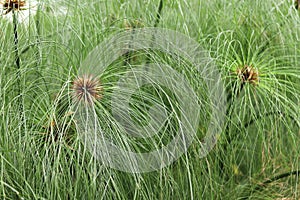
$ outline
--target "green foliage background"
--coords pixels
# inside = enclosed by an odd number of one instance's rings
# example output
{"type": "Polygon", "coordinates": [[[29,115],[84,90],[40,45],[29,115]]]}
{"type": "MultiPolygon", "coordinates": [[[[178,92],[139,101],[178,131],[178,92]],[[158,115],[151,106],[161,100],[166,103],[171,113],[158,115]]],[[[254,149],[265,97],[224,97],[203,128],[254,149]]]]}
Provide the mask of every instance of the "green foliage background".
{"type": "MultiPolygon", "coordinates": [[[[18,23],[18,51],[21,62],[20,68],[16,67],[15,60],[14,24],[0,17],[0,195],[0,199],[249,199],[299,199],[300,116],[300,14],[292,0],[254,0],[250,1],[242,0],[186,0],[163,1],[161,12],[158,14],[159,0],[114,0],[90,1],[92,0],[56,1],[43,1],[44,7],[30,19],[29,24],[18,23]],[[220,70],[228,92],[228,103],[226,124],[217,144],[207,157],[200,159],[199,154],[201,135],[205,130],[205,125],[201,124],[199,130],[199,138],[193,142],[187,153],[172,165],[159,171],[142,174],[130,174],[105,167],[90,155],[81,142],[73,117],[69,93],[70,85],[77,73],[78,68],[89,52],[103,40],[125,29],[154,26],[170,29],[183,33],[197,41],[208,51],[220,70]],[[256,85],[246,82],[242,90],[238,91],[241,81],[235,71],[246,65],[253,66],[258,72],[260,82],[256,85]],[[67,15],[57,15],[56,8],[66,8],[67,15]]],[[[110,67],[102,78],[104,90],[108,95],[100,103],[99,108],[106,108],[110,92],[124,69],[121,60],[110,67]]],[[[131,65],[143,62],[149,54],[171,63],[172,58],[155,52],[136,52],[141,58],[131,65]]],[[[198,77],[191,77],[192,72],[188,72],[191,83],[201,96],[204,91],[198,88],[198,77]]],[[[110,118],[103,118],[104,124],[110,124],[110,118]]],[[[203,108],[203,113],[209,113],[209,109],[203,108]]],[[[137,97],[132,104],[139,104],[137,97]]],[[[201,119],[207,119],[204,114],[201,119]]]]}

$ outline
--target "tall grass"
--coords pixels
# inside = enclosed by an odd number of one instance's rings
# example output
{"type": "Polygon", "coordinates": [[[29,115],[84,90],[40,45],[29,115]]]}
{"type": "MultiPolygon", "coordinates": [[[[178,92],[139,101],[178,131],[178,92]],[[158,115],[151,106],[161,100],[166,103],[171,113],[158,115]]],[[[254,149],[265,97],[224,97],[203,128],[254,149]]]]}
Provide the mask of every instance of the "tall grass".
{"type": "Polygon", "coordinates": [[[300,42],[300,12],[295,9],[294,1],[258,1],[222,0],[202,1],[198,0],[154,1],[143,0],[123,1],[53,1],[47,0],[39,8],[38,14],[32,17],[28,24],[19,23],[16,30],[18,34],[18,44],[15,46],[14,24],[4,19],[0,20],[0,43],[1,47],[0,62],[0,199],[244,199],[262,199],[299,198],[299,187],[300,81],[300,42]],[[110,102],[119,81],[128,70],[137,71],[142,64],[149,62],[169,64],[185,77],[196,95],[195,101],[201,102],[197,135],[187,152],[172,164],[157,171],[145,173],[128,173],[109,168],[94,157],[82,140],[82,132],[78,125],[74,115],[76,107],[72,99],[72,82],[78,75],[79,68],[89,53],[102,41],[125,29],[130,30],[136,27],[153,27],[153,26],[176,30],[194,39],[208,52],[221,73],[227,91],[226,122],[217,144],[206,157],[200,159],[201,141],[207,129],[207,123],[210,119],[210,111],[206,87],[201,76],[195,72],[188,60],[156,51],[136,51],[119,58],[113,63],[98,77],[103,87],[103,98],[98,101],[95,107],[95,111],[101,125],[108,137],[122,145],[127,145],[139,152],[147,151],[167,143],[177,131],[179,120],[182,114],[175,94],[147,77],[152,83],[133,91],[121,91],[120,95],[132,94],[130,101],[131,117],[143,125],[149,118],[149,106],[162,101],[166,107],[166,113],[171,114],[162,132],[148,140],[127,138],[112,117],[113,108],[110,102]],[[247,65],[258,71],[259,81],[255,84],[242,80],[238,70],[247,65]],[[15,70],[17,52],[21,68],[15,70]],[[67,15],[61,15],[57,10],[63,7],[67,15]],[[23,101],[17,101],[21,95],[23,101]]]}

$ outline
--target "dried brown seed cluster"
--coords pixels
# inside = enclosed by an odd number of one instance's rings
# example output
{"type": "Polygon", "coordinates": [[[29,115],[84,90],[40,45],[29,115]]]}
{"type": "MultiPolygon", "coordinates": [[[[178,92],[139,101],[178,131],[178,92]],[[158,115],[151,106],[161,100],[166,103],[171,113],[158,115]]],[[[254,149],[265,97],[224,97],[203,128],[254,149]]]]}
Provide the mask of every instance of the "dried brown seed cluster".
{"type": "Polygon", "coordinates": [[[253,66],[244,65],[243,67],[239,68],[238,68],[236,72],[238,76],[242,82],[243,84],[247,82],[248,82],[254,85],[257,85],[259,81],[259,76],[258,71],[254,68],[253,67],[253,66]]]}
{"type": "Polygon", "coordinates": [[[91,75],[84,75],[81,77],[77,77],[73,82],[73,92],[75,101],[79,103],[81,102],[86,104],[91,105],[94,101],[102,98],[102,93],[101,95],[102,89],[102,87],[100,82],[99,79],[98,79],[91,75]]]}
{"type": "Polygon", "coordinates": [[[25,3],[26,4],[24,0],[6,0],[3,2],[0,3],[3,5],[3,10],[5,10],[4,16],[5,15],[12,11],[13,10],[17,10],[17,11],[21,10],[25,7],[25,3]]]}

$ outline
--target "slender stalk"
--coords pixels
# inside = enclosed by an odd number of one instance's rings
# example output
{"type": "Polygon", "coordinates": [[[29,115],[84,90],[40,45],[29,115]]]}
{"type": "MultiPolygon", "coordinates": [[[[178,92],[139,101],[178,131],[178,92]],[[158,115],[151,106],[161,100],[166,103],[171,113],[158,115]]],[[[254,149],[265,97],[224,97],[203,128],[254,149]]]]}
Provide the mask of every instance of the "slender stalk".
{"type": "Polygon", "coordinates": [[[300,8],[300,0],[295,0],[295,7],[298,11],[300,8]]]}
{"type": "MultiPolygon", "coordinates": [[[[287,172],[283,173],[273,177],[274,178],[271,178],[265,181],[264,182],[257,185],[252,189],[254,190],[251,190],[251,193],[256,191],[260,191],[264,189],[267,185],[268,184],[272,183],[273,182],[277,181],[281,179],[286,178],[293,175],[299,176],[300,174],[300,170],[294,170],[296,171],[287,172]]],[[[244,199],[248,199],[250,195],[245,196],[247,197],[241,198],[244,199]]]]}
{"type": "Polygon", "coordinates": [[[296,171],[288,172],[281,174],[278,175],[263,182],[263,184],[268,184],[283,178],[287,178],[286,177],[294,175],[299,176],[300,172],[300,170],[294,170],[296,171]]]}
{"type": "MultiPolygon", "coordinates": [[[[233,86],[233,90],[234,94],[230,93],[227,98],[228,106],[226,110],[226,117],[227,115],[228,119],[232,119],[232,110],[236,100],[240,95],[242,91],[244,88],[245,83],[241,83],[241,85],[239,86],[235,84],[233,86]],[[239,89],[235,89],[238,87],[239,87],[239,89]]],[[[227,150],[227,146],[231,144],[231,139],[229,135],[230,122],[228,120],[227,122],[224,131],[225,136],[226,138],[226,142],[224,148],[223,148],[226,153],[227,150]]],[[[219,163],[220,173],[221,174],[226,175],[226,173],[224,173],[224,167],[225,169],[224,163],[225,162],[221,159],[219,163]]]]}
{"type": "MultiPolygon", "coordinates": [[[[163,7],[163,0],[160,0],[159,3],[156,16],[153,26],[153,27],[157,27],[160,21],[161,17],[161,15],[163,7]]],[[[131,61],[131,52],[129,51],[124,54],[124,64],[125,66],[129,64],[131,61]]],[[[146,59],[146,64],[147,66],[150,62],[150,58],[148,56],[146,59]]],[[[131,39],[133,39],[135,32],[134,28],[133,26],[132,35],[131,39]]],[[[155,38],[155,34],[153,34],[153,42],[155,38]]],[[[145,70],[148,71],[148,67],[146,67],[145,70]]],[[[130,50],[130,46],[129,44],[129,48],[130,50]]]]}
{"type": "MultiPolygon", "coordinates": [[[[14,40],[15,56],[15,62],[17,70],[21,69],[20,68],[20,59],[18,49],[18,37],[17,26],[18,22],[17,19],[17,15],[15,11],[13,10],[15,9],[12,10],[13,14],[13,24],[14,40]]],[[[19,73],[18,76],[19,78],[19,73]]]]}
{"type": "MultiPolygon", "coordinates": [[[[18,29],[18,25],[17,12],[16,14],[14,7],[12,11],[13,17],[13,25],[14,41],[15,59],[15,63],[17,71],[17,85],[18,97],[19,111],[21,119],[23,119],[23,105],[22,101],[21,84],[21,68],[19,52],[18,47],[18,42],[19,44],[18,37],[18,32],[17,27],[18,29]]],[[[22,120],[21,120],[22,122],[24,121],[22,120]]]]}
{"type": "MultiPolygon", "coordinates": [[[[41,77],[42,80],[46,89],[46,91],[49,91],[48,86],[40,68],[40,65],[42,61],[41,42],[41,36],[40,19],[41,5],[39,4],[38,6],[35,23],[36,31],[37,32],[36,39],[36,44],[33,45],[36,47],[36,67],[37,71],[36,72],[39,77],[41,77]]],[[[29,51],[30,46],[28,46],[28,47],[21,52],[21,53],[25,53],[28,49],[29,51]]],[[[49,102],[51,102],[51,98],[49,94],[49,102]]]]}
{"type": "MultiPolygon", "coordinates": [[[[160,0],[158,7],[155,21],[153,27],[157,27],[160,21],[161,17],[161,15],[163,7],[163,0],[160,0]]],[[[146,65],[148,65],[150,62],[150,57],[151,56],[147,57],[146,61],[146,65]]],[[[152,37],[153,41],[155,40],[155,35],[154,33],[152,37]]],[[[144,69],[147,71],[148,71],[148,66],[144,69]]]]}
{"type": "Polygon", "coordinates": [[[160,21],[161,17],[162,10],[163,6],[163,0],[160,0],[157,12],[156,19],[154,25],[154,27],[157,27],[160,21]]]}
{"type": "Polygon", "coordinates": [[[244,124],[244,128],[246,129],[255,122],[263,118],[271,116],[277,115],[289,118],[294,122],[294,124],[298,125],[300,123],[293,117],[295,116],[290,115],[280,111],[271,111],[273,112],[268,112],[261,115],[254,119],[249,120],[248,122],[244,124]]]}

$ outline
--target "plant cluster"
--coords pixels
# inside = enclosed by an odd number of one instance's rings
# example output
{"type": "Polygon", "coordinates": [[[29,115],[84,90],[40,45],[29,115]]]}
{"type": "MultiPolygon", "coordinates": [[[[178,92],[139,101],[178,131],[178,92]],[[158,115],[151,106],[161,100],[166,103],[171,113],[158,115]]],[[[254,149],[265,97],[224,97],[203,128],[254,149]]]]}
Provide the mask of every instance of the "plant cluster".
{"type": "Polygon", "coordinates": [[[299,1],[269,0],[265,1],[217,0],[206,1],[198,0],[185,1],[181,0],[170,1],[158,0],[73,1],[47,0],[43,1],[17,0],[6,0],[1,2],[0,39],[0,199],[299,199],[300,141],[300,24],[299,1]],[[217,143],[206,157],[200,158],[201,145],[209,127],[207,122],[212,120],[210,101],[205,81],[188,59],[156,50],[145,49],[131,52],[130,44],[123,54],[98,75],[94,72],[80,73],[83,61],[97,45],[114,34],[126,30],[135,35],[135,28],[157,27],[175,30],[190,37],[205,49],[216,66],[226,89],[226,120],[221,133],[217,133],[217,143]],[[110,168],[95,157],[95,153],[90,151],[85,142],[85,127],[90,124],[99,129],[102,135],[125,150],[130,149],[139,153],[145,153],[167,145],[183,127],[182,122],[191,113],[184,113],[174,88],[183,86],[176,82],[173,88],[166,88],[149,76],[154,69],[148,68],[145,76],[140,79],[134,76],[148,63],[164,64],[170,66],[187,80],[194,94],[190,96],[190,102],[199,104],[199,108],[191,108],[190,112],[199,109],[198,118],[190,124],[197,123],[196,137],[186,153],[171,165],[154,172],[130,174],[110,168]],[[94,116],[87,118],[83,109],[93,110],[94,116]],[[121,119],[133,119],[131,124],[118,121],[117,116],[121,119]],[[141,86],[133,89],[122,89],[135,84],[141,86]],[[87,119],[85,124],[79,124],[81,118],[87,119]],[[140,137],[133,137],[136,132],[141,133],[140,137]],[[141,128],[132,130],[133,124],[141,128]]]}

